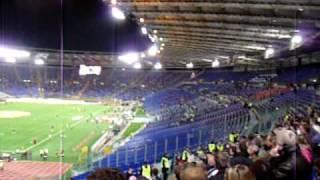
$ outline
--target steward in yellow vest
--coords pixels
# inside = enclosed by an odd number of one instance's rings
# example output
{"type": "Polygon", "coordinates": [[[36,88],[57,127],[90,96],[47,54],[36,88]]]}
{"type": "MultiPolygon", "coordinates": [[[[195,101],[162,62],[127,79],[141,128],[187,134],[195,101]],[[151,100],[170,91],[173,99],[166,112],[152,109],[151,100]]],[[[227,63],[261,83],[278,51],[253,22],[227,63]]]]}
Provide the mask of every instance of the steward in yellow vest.
{"type": "Polygon", "coordinates": [[[152,175],[151,174],[152,172],[151,165],[146,162],[145,162],[141,169],[141,175],[146,178],[151,179],[152,175]]]}
{"type": "Polygon", "coordinates": [[[220,143],[217,145],[217,150],[220,152],[224,151],[224,145],[220,143]]]}
{"type": "Polygon", "coordinates": [[[212,142],[208,144],[208,150],[211,154],[212,153],[216,151],[216,145],[214,141],[212,141],[212,142]]]}
{"type": "Polygon", "coordinates": [[[164,155],[161,159],[161,166],[162,170],[163,180],[167,180],[169,174],[168,170],[169,172],[170,166],[170,161],[168,155],[169,154],[164,154],[164,155]]]}
{"type": "Polygon", "coordinates": [[[188,161],[188,159],[190,154],[188,149],[185,149],[182,154],[182,160],[184,161],[188,161]]]}

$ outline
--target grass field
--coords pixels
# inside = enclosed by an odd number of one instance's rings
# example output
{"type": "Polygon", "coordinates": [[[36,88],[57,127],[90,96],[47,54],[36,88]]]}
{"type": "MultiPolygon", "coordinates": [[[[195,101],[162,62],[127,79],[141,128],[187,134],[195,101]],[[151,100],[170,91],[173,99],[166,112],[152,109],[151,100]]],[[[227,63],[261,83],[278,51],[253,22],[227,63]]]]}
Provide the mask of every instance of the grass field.
{"type": "Polygon", "coordinates": [[[131,134],[139,130],[144,124],[145,123],[131,123],[130,125],[125,131],[122,136],[122,139],[124,139],[130,136],[131,136],[131,134]]]}
{"type": "Polygon", "coordinates": [[[67,105],[24,103],[10,102],[12,103],[0,104],[0,111],[18,111],[29,112],[28,116],[12,118],[0,118],[0,152],[13,152],[19,149],[30,149],[32,152],[32,160],[40,160],[40,156],[39,153],[41,149],[49,149],[49,161],[59,161],[59,159],[56,155],[60,148],[61,145],[65,155],[64,162],[77,162],[80,149],[85,145],[91,146],[102,134],[104,131],[108,130],[108,123],[104,122],[98,123],[92,121],[96,115],[108,114],[113,110],[112,107],[100,105],[67,105]],[[33,146],[33,142],[36,138],[37,144],[33,146]],[[60,135],[62,131],[64,135],[60,135]],[[51,133],[51,139],[49,137],[51,133]]]}

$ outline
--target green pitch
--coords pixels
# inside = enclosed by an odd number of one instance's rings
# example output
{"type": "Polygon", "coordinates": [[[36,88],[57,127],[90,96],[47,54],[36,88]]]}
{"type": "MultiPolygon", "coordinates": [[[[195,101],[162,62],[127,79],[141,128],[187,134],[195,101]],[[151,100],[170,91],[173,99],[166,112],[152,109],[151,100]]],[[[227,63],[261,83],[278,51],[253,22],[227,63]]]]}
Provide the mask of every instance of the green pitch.
{"type": "Polygon", "coordinates": [[[30,150],[32,153],[32,160],[41,160],[40,155],[40,150],[44,149],[48,149],[49,153],[48,161],[59,161],[59,157],[56,156],[61,146],[64,151],[65,156],[63,160],[65,162],[77,163],[80,151],[82,146],[91,146],[104,132],[108,130],[108,123],[104,122],[97,123],[94,116],[107,114],[113,111],[112,107],[100,105],[62,105],[23,103],[8,103],[6,104],[0,104],[0,112],[15,111],[27,112],[29,115],[13,118],[4,118],[0,116],[0,152],[14,152],[18,150],[30,150]]]}

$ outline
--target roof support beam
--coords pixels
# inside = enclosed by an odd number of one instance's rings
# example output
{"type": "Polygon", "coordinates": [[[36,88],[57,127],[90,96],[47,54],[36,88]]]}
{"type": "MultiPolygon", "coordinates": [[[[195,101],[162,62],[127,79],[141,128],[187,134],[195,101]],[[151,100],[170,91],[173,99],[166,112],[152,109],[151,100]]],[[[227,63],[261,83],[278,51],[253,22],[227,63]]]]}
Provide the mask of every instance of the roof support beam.
{"type": "Polygon", "coordinates": [[[134,2],[128,1],[130,2],[121,2],[121,5],[126,6],[133,6],[146,7],[153,6],[174,7],[178,6],[182,7],[186,7],[190,6],[195,7],[208,7],[229,8],[238,8],[240,7],[245,8],[266,9],[273,9],[294,10],[302,9],[307,10],[320,10],[320,4],[317,5],[315,4],[310,3],[307,1],[303,3],[295,3],[275,2],[277,1],[269,2],[263,2],[259,1],[255,2],[246,2],[248,1],[242,2],[237,1],[233,0],[235,1],[220,2],[222,1],[206,2],[202,2],[192,1],[194,2],[186,1],[180,1],[162,2],[156,1],[134,2]]]}

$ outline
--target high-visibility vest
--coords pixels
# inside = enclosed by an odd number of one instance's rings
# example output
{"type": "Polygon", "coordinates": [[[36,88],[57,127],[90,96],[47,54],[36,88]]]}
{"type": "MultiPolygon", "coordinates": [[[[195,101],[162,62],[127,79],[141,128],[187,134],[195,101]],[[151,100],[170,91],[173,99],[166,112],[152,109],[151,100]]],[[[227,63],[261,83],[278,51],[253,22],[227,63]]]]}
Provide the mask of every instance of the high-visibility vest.
{"type": "Polygon", "coordinates": [[[182,159],[183,161],[187,161],[188,160],[189,152],[185,150],[184,150],[182,154],[182,159]]]}
{"type": "Polygon", "coordinates": [[[169,159],[166,157],[162,157],[161,162],[161,164],[162,168],[166,168],[169,169],[170,167],[169,159]]]}
{"type": "Polygon", "coordinates": [[[215,151],[216,149],[216,144],[210,143],[208,146],[209,153],[210,151],[211,153],[215,151]]]}
{"type": "Polygon", "coordinates": [[[142,168],[142,176],[146,177],[147,178],[151,178],[151,166],[149,165],[145,165],[147,166],[143,165],[142,168]]]}
{"type": "Polygon", "coordinates": [[[235,135],[232,133],[230,133],[229,136],[229,142],[234,143],[235,141],[235,135]]]}
{"type": "Polygon", "coordinates": [[[221,152],[222,151],[224,150],[224,145],[217,145],[217,150],[221,152]]]}

